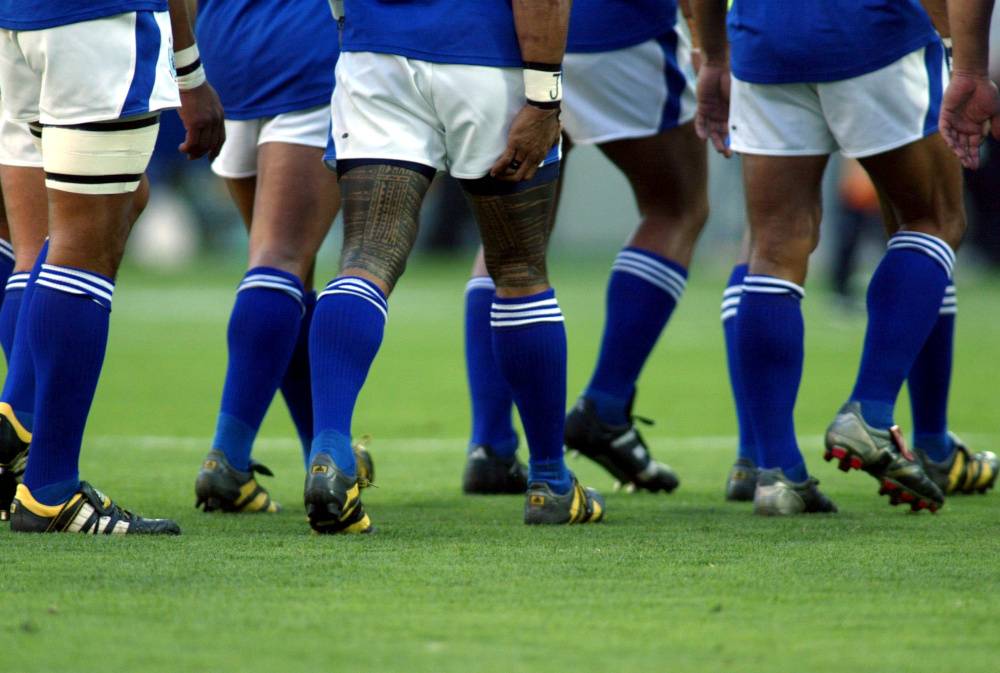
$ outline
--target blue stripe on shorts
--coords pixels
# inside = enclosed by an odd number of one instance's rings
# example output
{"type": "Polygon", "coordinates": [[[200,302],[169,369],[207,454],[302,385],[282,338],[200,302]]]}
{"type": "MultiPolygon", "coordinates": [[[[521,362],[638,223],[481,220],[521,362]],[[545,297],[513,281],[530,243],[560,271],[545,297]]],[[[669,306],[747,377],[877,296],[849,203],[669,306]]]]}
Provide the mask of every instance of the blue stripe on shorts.
{"type": "Polygon", "coordinates": [[[937,40],[925,46],[925,65],[927,70],[929,86],[929,104],[925,118],[923,131],[925,136],[932,134],[938,130],[938,123],[943,94],[944,45],[937,40]]]}
{"type": "Polygon", "coordinates": [[[681,98],[687,85],[687,80],[679,65],[677,58],[678,44],[678,35],[675,30],[671,30],[659,37],[657,41],[663,51],[665,59],[664,77],[667,91],[667,95],[662,114],[659,130],[662,132],[676,127],[679,123],[681,108],[681,98]]]}
{"type": "Polygon", "coordinates": [[[162,39],[161,32],[153,11],[137,11],[135,31],[136,39],[136,62],[134,74],[120,116],[124,118],[149,112],[149,102],[154,86],[162,39]]]}

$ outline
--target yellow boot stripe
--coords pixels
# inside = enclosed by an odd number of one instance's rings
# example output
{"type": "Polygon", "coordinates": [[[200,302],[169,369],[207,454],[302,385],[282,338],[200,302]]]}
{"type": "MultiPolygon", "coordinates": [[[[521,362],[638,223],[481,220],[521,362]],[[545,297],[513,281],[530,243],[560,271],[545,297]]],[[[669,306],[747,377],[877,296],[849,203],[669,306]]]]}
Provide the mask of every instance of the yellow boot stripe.
{"type": "Polygon", "coordinates": [[[603,509],[600,503],[597,499],[592,500],[593,510],[592,514],[588,520],[592,522],[596,522],[601,520],[603,515],[603,509]]]}
{"type": "Polygon", "coordinates": [[[347,534],[358,533],[365,533],[371,526],[369,515],[365,514],[363,518],[339,532],[347,534]]]}
{"type": "Polygon", "coordinates": [[[585,513],[585,497],[578,483],[574,483],[573,492],[573,499],[570,510],[570,516],[569,523],[576,523],[582,520],[585,513]]]}
{"type": "Polygon", "coordinates": [[[952,492],[962,486],[962,479],[966,464],[966,459],[964,451],[957,451],[955,457],[953,464],[948,477],[948,493],[952,492]]]}
{"type": "Polygon", "coordinates": [[[993,470],[990,464],[985,461],[980,462],[981,470],[979,477],[975,485],[978,489],[984,487],[990,484],[993,478],[993,470]]]}
{"type": "Polygon", "coordinates": [[[240,487],[240,491],[239,495],[233,504],[238,507],[243,507],[245,502],[251,498],[258,489],[258,485],[255,479],[251,479],[240,487]]]}
{"type": "Polygon", "coordinates": [[[269,496],[265,491],[261,490],[251,501],[241,507],[242,511],[255,512],[268,509],[269,503],[269,496]]]}
{"type": "Polygon", "coordinates": [[[32,439],[32,433],[25,428],[18,420],[12,408],[8,403],[0,402],[0,415],[4,416],[11,424],[15,431],[19,439],[23,442],[31,444],[32,439]]]}
{"type": "Polygon", "coordinates": [[[34,499],[27,487],[22,483],[17,486],[15,498],[25,508],[36,515],[51,518],[58,516],[63,510],[72,506],[82,497],[80,493],[76,493],[70,500],[63,504],[50,506],[40,503],[34,499]]]}

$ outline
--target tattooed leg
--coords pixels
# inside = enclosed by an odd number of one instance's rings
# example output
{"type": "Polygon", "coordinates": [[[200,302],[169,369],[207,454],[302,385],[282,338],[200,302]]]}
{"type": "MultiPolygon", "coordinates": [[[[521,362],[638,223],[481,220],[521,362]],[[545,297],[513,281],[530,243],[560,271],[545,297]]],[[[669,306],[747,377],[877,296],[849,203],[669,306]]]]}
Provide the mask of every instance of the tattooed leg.
{"type": "Polygon", "coordinates": [[[388,296],[403,273],[418,230],[418,217],[422,201],[430,183],[430,178],[416,170],[395,165],[367,164],[352,168],[341,176],[340,185],[343,199],[344,225],[344,242],[341,256],[340,275],[362,277],[376,284],[388,296]]]}
{"type": "Polygon", "coordinates": [[[546,264],[546,251],[552,227],[557,181],[553,180],[518,192],[500,195],[470,194],[470,200],[480,229],[486,266],[496,286],[497,297],[520,297],[536,294],[549,288],[546,264]]]}

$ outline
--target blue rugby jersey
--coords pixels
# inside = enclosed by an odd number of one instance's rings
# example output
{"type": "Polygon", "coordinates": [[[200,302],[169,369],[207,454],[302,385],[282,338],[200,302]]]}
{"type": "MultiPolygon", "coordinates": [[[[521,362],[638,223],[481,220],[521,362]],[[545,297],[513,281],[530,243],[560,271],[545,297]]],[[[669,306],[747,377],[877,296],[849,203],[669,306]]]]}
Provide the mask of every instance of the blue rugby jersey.
{"type": "Polygon", "coordinates": [[[86,21],[134,11],[168,11],[168,0],[0,0],[0,28],[15,30],[37,30],[86,21]]]}
{"type": "Polygon", "coordinates": [[[200,0],[196,27],[199,49],[209,80],[218,92],[228,119],[238,120],[259,118],[328,104],[334,84],[334,69],[338,55],[337,25],[330,12],[327,0],[200,0]]]}
{"type": "Polygon", "coordinates": [[[668,32],[674,27],[677,17],[677,0],[574,0],[571,13],[567,52],[574,53],[601,52],[627,48],[658,37],[668,32]]]}
{"type": "Polygon", "coordinates": [[[341,48],[344,52],[371,52],[397,55],[430,62],[505,67],[520,67],[523,63],[514,23],[510,0],[344,0],[344,18],[341,48]]]}
{"type": "Polygon", "coordinates": [[[733,75],[744,81],[767,84],[835,81],[852,78],[877,70],[938,39],[932,23],[918,0],[734,0],[727,17],[733,75]]]}

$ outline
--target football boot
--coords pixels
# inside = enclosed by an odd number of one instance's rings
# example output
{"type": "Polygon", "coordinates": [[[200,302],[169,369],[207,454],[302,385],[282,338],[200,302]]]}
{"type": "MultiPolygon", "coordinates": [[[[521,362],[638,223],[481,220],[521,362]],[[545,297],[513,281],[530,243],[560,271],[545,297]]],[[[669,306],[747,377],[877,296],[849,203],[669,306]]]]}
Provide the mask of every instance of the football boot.
{"type": "Polygon", "coordinates": [[[747,458],[739,458],[732,467],[727,478],[725,493],[726,501],[741,501],[746,502],[753,501],[757,484],[759,471],[753,461],[747,458]]]}
{"type": "Polygon", "coordinates": [[[318,453],[308,468],[304,490],[304,503],[310,525],[316,533],[369,533],[373,531],[373,526],[360,501],[360,487],[358,478],[344,474],[339,470],[330,456],[325,453],[318,453]]]}
{"type": "Polygon", "coordinates": [[[573,475],[571,489],[565,494],[560,495],[553,492],[546,482],[534,482],[528,485],[525,502],[524,519],[525,524],[575,524],[600,522],[604,518],[605,504],[603,497],[594,489],[582,487],[573,475]]]}
{"type": "Polygon", "coordinates": [[[179,535],[181,531],[177,523],[167,519],[150,519],[141,517],[122,508],[109,498],[86,482],[81,482],[78,491],[67,501],[61,505],[49,506],[37,502],[24,484],[18,485],[11,511],[11,531],[40,533],[57,532],[80,533],[95,535],[124,535],[147,534],[179,535]]]}
{"type": "Polygon", "coordinates": [[[883,430],[871,427],[863,420],[858,402],[848,402],[841,409],[826,431],[824,459],[828,461],[838,460],[840,470],[862,469],[876,479],[880,483],[879,495],[888,495],[892,505],[908,504],[913,512],[925,509],[935,512],[944,504],[944,494],[925,471],[918,458],[907,447],[898,426],[883,430]]]}
{"type": "Polygon", "coordinates": [[[508,458],[498,457],[489,445],[475,445],[468,454],[463,476],[463,492],[467,494],[524,494],[527,487],[527,477],[525,465],[519,461],[515,455],[508,458]]]}
{"type": "Polygon", "coordinates": [[[950,459],[941,463],[933,461],[920,449],[915,446],[914,451],[922,462],[925,470],[930,477],[946,495],[984,493],[992,489],[1000,471],[1000,460],[995,453],[988,451],[972,453],[956,435],[949,433],[954,449],[950,459]]]}
{"type": "Polygon", "coordinates": [[[0,521],[6,521],[9,517],[10,506],[14,497],[17,486],[20,482],[25,468],[31,435],[16,419],[10,406],[5,403],[0,403],[0,521]]]}
{"type": "Polygon", "coordinates": [[[280,505],[271,498],[267,490],[256,481],[255,473],[273,477],[273,472],[265,466],[251,459],[248,471],[238,470],[230,465],[222,451],[212,449],[203,461],[195,483],[196,507],[203,507],[205,512],[217,511],[251,513],[272,513],[280,511],[280,505]]]}
{"type": "Polygon", "coordinates": [[[593,403],[582,396],[567,416],[565,427],[565,438],[566,446],[595,461],[607,470],[618,482],[616,486],[625,486],[628,491],[639,490],[672,492],[679,484],[679,477],[669,466],[653,460],[643,438],[635,426],[634,419],[650,424],[651,422],[631,414],[631,401],[626,415],[631,420],[623,425],[613,425],[605,423],[600,419],[593,403]]]}
{"type": "Polygon", "coordinates": [[[838,511],[835,504],[819,491],[817,479],[810,478],[800,484],[789,480],[779,468],[758,470],[755,492],[753,498],[755,514],[767,516],[821,513],[834,513],[838,511]]]}

